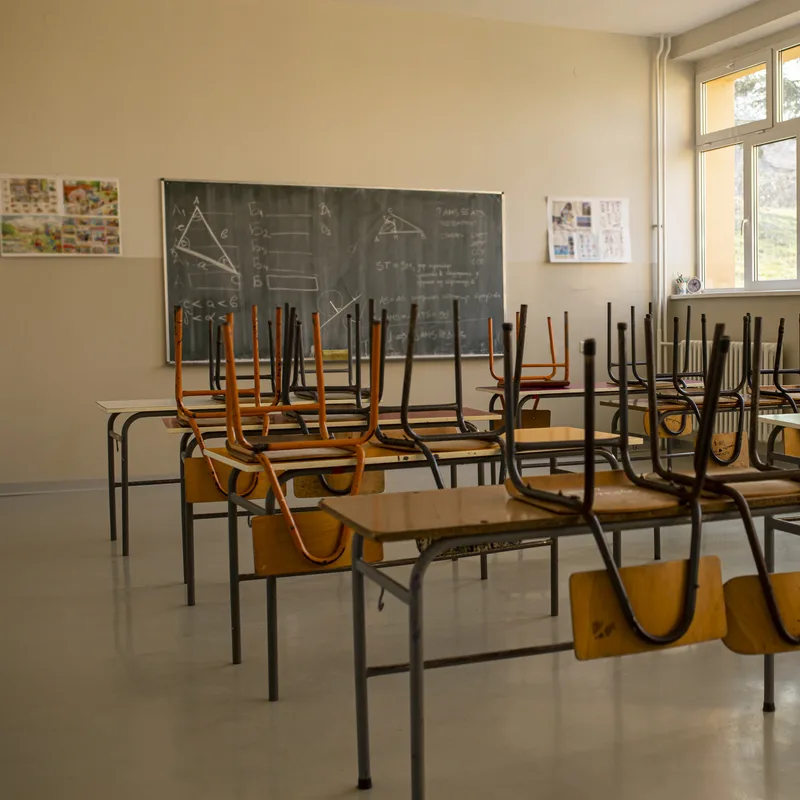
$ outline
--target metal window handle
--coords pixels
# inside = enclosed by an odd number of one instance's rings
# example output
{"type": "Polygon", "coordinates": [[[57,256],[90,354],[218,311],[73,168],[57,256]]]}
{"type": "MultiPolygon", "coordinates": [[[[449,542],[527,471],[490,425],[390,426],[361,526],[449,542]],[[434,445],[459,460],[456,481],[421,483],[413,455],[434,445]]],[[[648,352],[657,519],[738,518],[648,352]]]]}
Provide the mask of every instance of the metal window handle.
{"type": "Polygon", "coordinates": [[[741,226],[740,235],[744,236],[744,231],[745,225],[749,224],[749,219],[745,218],[742,221],[741,226]]]}

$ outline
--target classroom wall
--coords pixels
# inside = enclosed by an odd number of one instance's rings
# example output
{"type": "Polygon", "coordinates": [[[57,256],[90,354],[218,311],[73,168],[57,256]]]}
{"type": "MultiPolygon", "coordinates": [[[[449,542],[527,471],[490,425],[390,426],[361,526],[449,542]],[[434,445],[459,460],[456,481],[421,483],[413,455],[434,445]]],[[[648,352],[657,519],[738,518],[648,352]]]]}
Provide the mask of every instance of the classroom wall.
{"type": "MultiPolygon", "coordinates": [[[[162,177],[342,185],[366,185],[505,191],[507,202],[507,292],[510,304],[530,303],[534,331],[545,331],[544,315],[571,311],[573,359],[581,339],[605,336],[605,302],[643,305],[650,297],[651,232],[652,40],[382,9],[331,0],[143,0],[121,4],[91,0],[25,0],[4,10],[0,69],[7,78],[0,124],[0,172],[83,174],[120,178],[125,257],[117,259],[1,259],[3,307],[0,331],[6,373],[0,421],[5,458],[0,461],[0,483],[89,480],[105,475],[105,420],[94,400],[171,396],[173,371],[164,364],[164,321],[158,178],[162,177]],[[545,195],[570,193],[630,197],[634,262],[627,265],[551,265],[546,262],[545,195]]],[[[693,257],[692,67],[670,66],[671,206],[675,230],[669,252],[678,270],[693,257]]],[[[176,471],[176,441],[164,435],[159,422],[139,422],[131,453],[133,474],[160,475],[176,471]]],[[[439,362],[415,366],[414,398],[439,401],[451,392],[451,377],[439,362]]],[[[465,386],[487,383],[486,361],[466,365],[465,386]]],[[[555,423],[579,422],[575,403],[558,408],[555,423]]],[[[388,370],[388,396],[397,396],[401,372],[396,364],[388,370]]],[[[469,391],[469,403],[484,405],[486,398],[469,391]]],[[[545,356],[531,341],[531,355],[545,356]]]]}
{"type": "Polygon", "coordinates": [[[798,319],[800,312],[800,297],[796,294],[766,294],[759,296],[750,295],[739,298],[699,295],[690,298],[670,301],[670,319],[677,316],[681,321],[681,332],[685,323],[687,308],[691,305],[693,326],[692,338],[699,341],[701,335],[700,316],[705,313],[707,317],[709,336],[717,323],[725,324],[727,333],[733,341],[742,341],[743,317],[749,313],[754,317],[761,316],[763,320],[763,341],[775,343],[780,318],[786,319],[783,361],[785,367],[797,367],[800,362],[800,347],[798,319]]]}

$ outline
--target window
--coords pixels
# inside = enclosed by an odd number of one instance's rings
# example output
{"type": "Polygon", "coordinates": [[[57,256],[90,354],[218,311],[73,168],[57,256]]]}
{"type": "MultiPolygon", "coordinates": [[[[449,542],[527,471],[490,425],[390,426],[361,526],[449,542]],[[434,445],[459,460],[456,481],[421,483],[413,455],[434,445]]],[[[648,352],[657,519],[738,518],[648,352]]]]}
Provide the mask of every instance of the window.
{"type": "Polygon", "coordinates": [[[785,121],[800,117],[800,44],[781,51],[779,60],[781,100],[781,120],[785,121]]]}
{"type": "Polygon", "coordinates": [[[800,289],[798,270],[798,155],[797,138],[800,133],[800,43],[790,43],[727,63],[697,75],[698,128],[697,133],[698,167],[698,256],[706,290],[763,290],[800,289]]]}

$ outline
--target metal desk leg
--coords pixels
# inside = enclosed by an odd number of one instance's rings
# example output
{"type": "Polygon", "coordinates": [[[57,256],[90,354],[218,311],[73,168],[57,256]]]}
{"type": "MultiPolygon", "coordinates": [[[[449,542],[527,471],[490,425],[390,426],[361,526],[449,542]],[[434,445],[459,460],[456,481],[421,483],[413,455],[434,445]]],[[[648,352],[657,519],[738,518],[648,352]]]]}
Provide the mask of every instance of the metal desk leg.
{"type": "MultiPolygon", "coordinates": [[[[480,577],[482,581],[488,580],[488,555],[485,553],[481,553],[479,557],[480,563],[480,577]]],[[[485,486],[485,465],[482,461],[478,466],[478,486],[485,486]]]]}
{"type": "Polygon", "coordinates": [[[107,431],[108,480],[110,541],[117,541],[116,498],[115,457],[115,448],[116,440],[114,431],[114,427],[118,414],[111,414],[108,420],[107,431]]]}
{"type": "Polygon", "coordinates": [[[360,535],[354,534],[352,538],[352,584],[355,681],[358,763],[358,790],[368,790],[372,788],[370,760],[366,638],[365,577],[357,568],[363,557],[364,541],[360,535]]]}
{"type": "Polygon", "coordinates": [[[193,607],[196,602],[195,557],[194,524],[193,504],[189,503],[184,503],[184,535],[183,535],[185,550],[186,572],[187,600],[187,605],[193,607]]]}
{"type": "Polygon", "coordinates": [[[279,698],[278,645],[277,585],[277,579],[274,575],[266,579],[267,630],[268,689],[268,698],[270,702],[276,702],[279,698]]]}
{"type": "Polygon", "coordinates": [[[411,739],[411,800],[425,800],[424,729],[424,661],[422,583],[424,578],[425,566],[420,569],[422,562],[418,561],[413,570],[410,585],[409,619],[410,709],[411,739]]]}
{"type": "MultiPolygon", "coordinates": [[[[768,713],[775,712],[775,689],[774,654],[764,655],[764,695],[763,712],[768,713]]],[[[770,573],[774,572],[775,564],[774,539],[774,530],[771,517],[767,516],[764,520],[764,530],[765,560],[770,573]]]]}
{"type": "Polygon", "coordinates": [[[122,525],[122,555],[126,558],[129,554],[129,475],[128,452],[128,431],[132,423],[136,418],[136,414],[125,420],[122,427],[121,434],[121,451],[120,462],[121,484],[121,503],[122,525]]]}
{"type": "Polygon", "coordinates": [[[228,483],[228,527],[229,561],[229,576],[231,627],[232,660],[233,664],[242,664],[242,659],[239,578],[238,551],[238,516],[237,507],[231,499],[235,493],[238,477],[240,473],[239,469],[232,468],[228,483]]]}
{"type": "Polygon", "coordinates": [[[188,584],[188,558],[187,545],[186,522],[187,511],[186,506],[185,465],[185,459],[187,456],[186,448],[191,434],[186,433],[182,436],[181,440],[179,458],[180,499],[181,509],[181,533],[183,565],[183,576],[184,584],[188,584]]]}
{"type": "Polygon", "coordinates": [[[557,536],[551,540],[550,547],[550,570],[551,612],[551,616],[555,617],[559,615],[559,542],[557,536]]]}
{"type": "Polygon", "coordinates": [[[450,480],[451,488],[458,488],[458,467],[455,465],[451,465],[450,470],[450,480]]]}

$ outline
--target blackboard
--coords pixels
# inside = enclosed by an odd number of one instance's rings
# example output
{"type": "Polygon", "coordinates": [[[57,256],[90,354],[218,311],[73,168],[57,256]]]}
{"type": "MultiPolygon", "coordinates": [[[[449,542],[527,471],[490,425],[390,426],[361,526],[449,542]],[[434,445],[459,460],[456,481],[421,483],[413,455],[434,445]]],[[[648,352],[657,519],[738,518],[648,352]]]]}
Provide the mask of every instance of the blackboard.
{"type": "MultiPolygon", "coordinates": [[[[388,357],[405,356],[410,303],[419,304],[416,351],[419,356],[446,356],[453,352],[452,300],[460,299],[462,352],[468,356],[488,353],[487,317],[495,318],[498,349],[504,306],[503,201],[502,194],[163,180],[165,283],[168,361],[174,361],[171,308],[184,307],[184,360],[202,361],[208,358],[208,327],[234,311],[237,357],[250,358],[249,308],[256,303],[261,320],[262,358],[266,358],[266,317],[273,316],[275,307],[287,303],[297,306],[305,327],[304,346],[311,353],[311,313],[320,312],[324,349],[343,349],[347,346],[346,321],[358,302],[364,324],[370,297],[389,312],[388,357]]],[[[366,323],[361,332],[366,341],[366,323]]]]}

